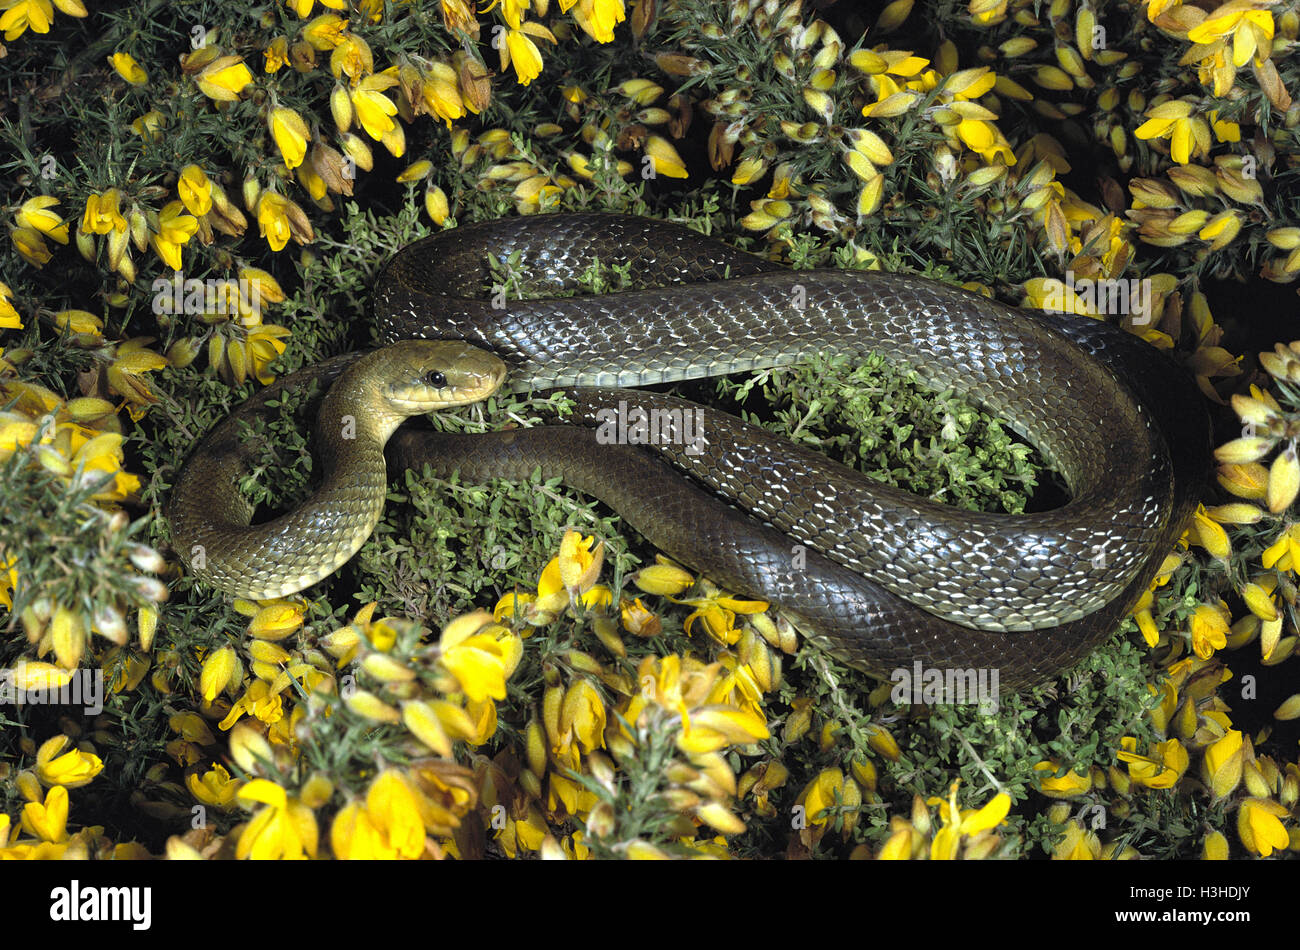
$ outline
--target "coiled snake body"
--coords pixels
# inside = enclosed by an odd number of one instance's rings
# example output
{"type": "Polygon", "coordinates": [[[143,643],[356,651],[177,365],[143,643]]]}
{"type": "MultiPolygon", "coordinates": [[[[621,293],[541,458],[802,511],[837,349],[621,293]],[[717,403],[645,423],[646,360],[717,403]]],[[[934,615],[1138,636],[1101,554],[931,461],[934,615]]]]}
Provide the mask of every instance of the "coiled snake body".
{"type": "MultiPolygon", "coordinates": [[[[679,226],[620,215],[549,215],[484,223],[443,232],[401,250],[380,273],[374,307],[381,341],[458,339],[492,352],[506,364],[512,391],[564,387],[577,403],[573,421],[592,427],[609,407],[682,408],[672,396],[620,388],[782,365],[815,353],[883,354],[911,365],[930,386],[960,390],[1007,420],[1061,472],[1073,497],[1055,511],[1016,516],[962,512],[885,486],[716,411],[704,415],[703,449],[667,441],[655,449],[718,493],[697,488],[645,448],[596,444],[591,428],[548,427],[466,436],[401,429],[388,444],[391,461],[471,478],[526,478],[537,467],[608,503],[660,549],[733,590],[774,600],[837,656],[880,676],[896,668],[998,669],[1002,687],[1016,688],[1040,682],[1075,662],[1113,632],[1184,528],[1208,472],[1208,424],[1195,384],[1171,361],[1127,332],[1094,320],[1019,310],[921,278],[876,272],[790,271],[679,226]],[[503,309],[482,298],[487,258],[515,255],[531,283],[556,292],[571,288],[596,256],[608,266],[627,264],[648,288],[595,296],[510,301],[503,309]]],[[[322,577],[317,550],[328,536],[333,562],[359,547],[373,528],[385,489],[370,449],[365,485],[328,486],[284,520],[248,529],[249,507],[233,496],[241,461],[232,416],[199,447],[179,478],[169,511],[175,545],[197,575],[242,596],[267,597],[300,589],[322,577]],[[260,529],[261,548],[240,539],[260,529]]],[[[354,357],[341,357],[285,378],[241,407],[237,418],[260,412],[273,393],[311,378],[355,377],[354,357]]],[[[328,447],[359,466],[355,446],[344,442],[328,447]]],[[[480,383],[497,372],[488,365],[473,376],[480,383]]]]}

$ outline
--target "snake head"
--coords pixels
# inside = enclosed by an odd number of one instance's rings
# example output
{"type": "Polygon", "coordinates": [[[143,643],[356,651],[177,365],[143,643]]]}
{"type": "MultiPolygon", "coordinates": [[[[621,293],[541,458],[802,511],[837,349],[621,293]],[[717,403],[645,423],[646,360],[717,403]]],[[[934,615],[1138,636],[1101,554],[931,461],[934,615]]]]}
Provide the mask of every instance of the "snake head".
{"type": "Polygon", "coordinates": [[[382,445],[406,418],[444,408],[466,405],[488,398],[503,384],[507,367],[497,356],[460,341],[408,340],[374,351],[356,361],[338,378],[323,401],[317,423],[318,430],[329,431],[350,420],[382,445]]]}
{"type": "Polygon", "coordinates": [[[378,384],[381,396],[394,413],[404,416],[414,415],[449,407],[467,405],[485,399],[498,390],[505,378],[506,364],[495,355],[460,341],[411,340],[393,344],[367,357],[372,363],[369,371],[378,384]]]}

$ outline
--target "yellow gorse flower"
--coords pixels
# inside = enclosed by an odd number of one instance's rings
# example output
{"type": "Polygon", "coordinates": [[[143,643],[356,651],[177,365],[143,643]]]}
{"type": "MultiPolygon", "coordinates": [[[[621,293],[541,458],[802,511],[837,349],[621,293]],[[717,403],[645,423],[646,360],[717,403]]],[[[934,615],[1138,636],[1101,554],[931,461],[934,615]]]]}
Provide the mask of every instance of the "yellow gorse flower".
{"type": "Polygon", "coordinates": [[[1274,24],[1271,13],[1254,0],[1229,0],[1187,33],[1187,37],[1191,42],[1199,44],[1210,44],[1216,41],[1232,42],[1232,64],[1238,68],[1245,65],[1254,56],[1261,62],[1271,54],[1271,41],[1274,35],[1274,24]]]}
{"type": "Polygon", "coordinates": [[[614,38],[614,26],[625,21],[625,9],[623,0],[578,0],[575,8],[573,0],[560,0],[561,11],[567,11],[570,7],[574,7],[572,15],[581,29],[596,41],[602,43],[611,43],[614,38]]]}
{"type": "Polygon", "coordinates": [[[274,74],[289,63],[287,38],[283,36],[277,36],[271,41],[263,52],[265,62],[264,71],[269,74],[274,74]]]}
{"type": "Polygon", "coordinates": [[[1121,739],[1121,749],[1117,753],[1117,757],[1128,764],[1129,776],[1133,782],[1154,789],[1172,788],[1189,766],[1189,758],[1186,750],[1176,738],[1155,744],[1152,756],[1142,756],[1136,752],[1137,738],[1126,736],[1121,739]]]}
{"type": "Polygon", "coordinates": [[[302,36],[314,49],[323,52],[332,50],[343,41],[349,21],[333,13],[326,13],[318,16],[308,23],[302,30],[302,36]]]}
{"type": "Polygon", "coordinates": [[[1205,120],[1194,113],[1194,103],[1186,99],[1173,99],[1165,102],[1147,111],[1147,120],[1133,131],[1137,138],[1145,140],[1160,138],[1170,138],[1170,157],[1179,164],[1187,164],[1193,157],[1208,154],[1210,147],[1210,127],[1205,120]]]}
{"type": "Polygon", "coordinates": [[[260,232],[273,251],[280,251],[285,247],[292,235],[290,223],[287,214],[289,201],[279,194],[268,190],[261,193],[257,206],[257,214],[260,232]]]}
{"type": "Polygon", "coordinates": [[[159,257],[173,270],[180,270],[182,266],[181,249],[198,231],[198,220],[187,212],[182,201],[177,200],[167,204],[158,215],[158,232],[151,237],[151,242],[159,257]]]}
{"type": "Polygon", "coordinates": [[[350,97],[357,120],[371,138],[377,141],[382,139],[397,126],[393,118],[397,113],[397,106],[382,91],[398,83],[398,78],[382,73],[364,77],[350,93],[350,97]]]}
{"type": "MultiPolygon", "coordinates": [[[[540,74],[543,64],[541,53],[526,31],[521,29],[509,29],[506,35],[505,41],[500,48],[502,70],[513,66],[519,84],[527,86],[540,74]]],[[[524,27],[535,27],[535,24],[528,23],[524,27]]]]}
{"type": "Polygon", "coordinates": [[[121,195],[119,189],[111,188],[100,194],[92,194],[88,196],[81,226],[82,230],[91,234],[108,234],[113,231],[124,232],[128,229],[128,223],[119,210],[121,195]]]}
{"type": "Polygon", "coordinates": [[[425,828],[421,817],[417,791],[413,789],[403,774],[395,770],[389,769],[381,773],[372,784],[366,798],[366,815],[376,834],[372,846],[381,849],[383,857],[413,859],[423,854],[425,843],[425,828]]]}
{"type": "Polygon", "coordinates": [[[1092,786],[1091,778],[1086,773],[1082,775],[1072,769],[1058,777],[1054,774],[1061,768],[1058,762],[1047,760],[1034,764],[1034,771],[1046,773],[1040,779],[1040,791],[1046,796],[1059,799],[1076,797],[1089,791],[1092,786]]]}
{"type": "Polygon", "coordinates": [[[355,83],[364,76],[372,73],[374,68],[373,55],[368,45],[359,37],[348,33],[331,52],[330,65],[331,71],[337,79],[346,74],[351,82],[355,83]]]}
{"type": "Polygon", "coordinates": [[[290,798],[284,788],[266,779],[254,779],[241,787],[236,797],[242,804],[260,803],[265,806],[257,812],[244,828],[236,847],[236,857],[240,859],[270,860],[299,859],[316,856],[318,833],[315,817],[310,809],[294,798],[290,798]]]}
{"type": "Polygon", "coordinates": [[[13,41],[29,28],[35,33],[48,34],[53,17],[53,8],[51,0],[6,0],[4,13],[0,15],[0,29],[4,30],[4,40],[13,41]]]}
{"type": "Polygon", "coordinates": [[[489,699],[502,700],[506,697],[506,681],[515,669],[522,655],[522,641],[506,627],[494,622],[490,613],[479,611],[457,618],[445,627],[440,638],[441,664],[454,678],[471,702],[481,703],[489,699]]]}
{"type": "Polygon", "coordinates": [[[149,78],[146,72],[133,57],[126,53],[118,52],[108,58],[108,62],[123,79],[133,85],[145,85],[149,78]]]}
{"type": "Polygon", "coordinates": [[[239,94],[252,80],[252,73],[243,62],[241,56],[220,56],[208,64],[194,76],[194,80],[203,94],[216,101],[235,101],[239,99],[239,94]]]}
{"type": "Polygon", "coordinates": [[[305,122],[297,112],[286,107],[278,106],[271,110],[268,116],[268,126],[284,160],[285,166],[291,170],[300,166],[305,158],[307,143],[312,139],[305,122]]]}
{"type": "Polygon", "coordinates": [[[1276,850],[1286,849],[1290,842],[1290,836],[1281,819],[1290,815],[1285,807],[1271,799],[1249,798],[1242,801],[1238,809],[1238,835],[1243,845],[1252,852],[1267,858],[1276,850]]]}
{"type": "Polygon", "coordinates": [[[123,397],[127,404],[130,416],[137,421],[142,418],[145,410],[158,401],[143,374],[165,368],[170,365],[167,358],[147,348],[147,344],[154,341],[150,336],[128,340],[116,345],[106,373],[110,391],[123,397]]]}
{"type": "Polygon", "coordinates": [[[1231,616],[1225,605],[1221,601],[1218,605],[1200,604],[1194,608],[1189,623],[1193,649],[1197,656],[1207,660],[1217,650],[1223,649],[1226,645],[1231,616]]]}
{"type": "Polygon", "coordinates": [[[212,207],[212,185],[203,170],[196,164],[191,164],[182,169],[177,185],[178,193],[187,211],[196,216],[200,217],[208,213],[212,207]]]}
{"type": "Polygon", "coordinates": [[[45,195],[31,198],[24,202],[15,216],[19,226],[29,228],[64,245],[69,242],[69,224],[52,209],[60,203],[57,197],[45,195]]]}
{"type": "Polygon", "coordinates": [[[201,775],[197,773],[191,773],[186,778],[186,785],[196,800],[205,805],[221,808],[228,808],[234,803],[235,795],[243,784],[243,780],[235,778],[221,765],[216,765],[201,775]]]}
{"type": "Polygon", "coordinates": [[[36,773],[41,782],[48,786],[62,786],[69,789],[80,787],[87,784],[103,770],[103,764],[98,756],[74,748],[64,751],[71,743],[71,739],[63,734],[46,741],[38,750],[36,758],[36,773]]]}
{"type": "Polygon", "coordinates": [[[64,841],[67,836],[66,826],[69,804],[68,787],[57,785],[47,791],[43,802],[32,801],[24,805],[21,818],[22,829],[42,841],[56,843],[64,841]]]}

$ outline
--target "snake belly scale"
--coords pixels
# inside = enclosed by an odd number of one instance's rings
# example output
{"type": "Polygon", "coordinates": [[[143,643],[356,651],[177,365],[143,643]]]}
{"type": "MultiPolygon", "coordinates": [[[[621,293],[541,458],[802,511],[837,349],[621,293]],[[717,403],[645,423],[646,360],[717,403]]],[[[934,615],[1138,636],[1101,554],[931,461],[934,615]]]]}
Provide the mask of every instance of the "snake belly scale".
{"type": "MultiPolygon", "coordinates": [[[[1007,689],[1040,683],[1085,655],[1114,631],[1185,527],[1208,473],[1209,426],[1196,386],[1179,367],[1136,337],[1099,321],[1020,310],[922,278],[868,271],[792,271],[677,225],[623,215],[560,214],[487,222],[446,231],[404,248],[383,268],[374,290],[374,315],[381,342],[456,339],[501,359],[510,391],[564,388],[575,401],[574,426],[549,426],[463,437],[402,428],[387,444],[391,463],[478,478],[526,478],[537,468],[607,502],[659,549],[735,591],[776,601],[820,646],[878,676],[898,667],[997,668],[1007,689]],[[603,410],[623,402],[646,410],[682,408],[671,395],[625,388],[783,365],[814,354],[875,352],[907,364],[934,388],[958,390],[998,414],[1036,446],[1065,479],[1072,498],[1057,510],[1017,516],[963,512],[887,487],[713,409],[704,414],[702,453],[668,441],[655,449],[596,444],[592,429],[603,410]],[[484,297],[488,256],[516,258],[531,285],[556,294],[574,288],[593,260],[629,267],[643,287],[607,295],[511,301],[501,309],[484,297]],[[791,556],[796,545],[807,546],[806,559],[791,556]]],[[[226,501],[244,467],[232,442],[235,419],[263,411],[272,390],[357,375],[355,357],[340,357],[284,378],[249,402],[198,447],[179,479],[169,510],[175,545],[197,575],[228,591],[270,590],[258,580],[276,568],[265,559],[321,546],[323,535],[347,535],[354,551],[372,531],[373,486],[367,513],[312,515],[312,500],[294,512],[293,533],[270,548],[242,542],[251,511],[226,501]],[[207,540],[219,530],[223,539],[219,578],[207,540]],[[202,550],[206,566],[194,569],[192,550],[202,550]]],[[[335,441],[324,448],[357,464],[354,444],[335,441]]],[[[469,391],[497,374],[490,365],[470,373],[469,391]]],[[[403,371],[423,379],[428,366],[403,371]]]]}

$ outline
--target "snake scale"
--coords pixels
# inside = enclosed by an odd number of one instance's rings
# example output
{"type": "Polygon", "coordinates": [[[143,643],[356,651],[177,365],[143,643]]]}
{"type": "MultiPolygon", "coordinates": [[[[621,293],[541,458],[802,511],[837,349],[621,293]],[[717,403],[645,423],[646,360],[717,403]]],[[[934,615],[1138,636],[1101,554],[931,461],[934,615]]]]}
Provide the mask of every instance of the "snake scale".
{"type": "MultiPolygon", "coordinates": [[[[510,391],[564,388],[576,403],[571,424],[458,436],[403,427],[387,444],[390,463],[472,478],[527,478],[536,468],[606,502],[661,550],[732,590],[776,601],[819,644],[862,670],[884,677],[895,668],[996,669],[1005,689],[1039,684],[1079,660],[1114,632],[1188,522],[1208,473],[1209,422],[1195,384],[1174,362],[1134,336],[1101,321],[1018,309],[919,277],[871,271],[790,270],[678,225],[625,215],[557,214],[488,222],[447,230],[402,249],[382,269],[374,293],[374,317],[382,344],[415,339],[464,341],[501,359],[510,391]],[[818,353],[874,353],[906,363],[935,389],[956,389],[1002,417],[1061,473],[1072,497],[1060,509],[1018,516],[962,512],[885,486],[713,409],[702,416],[703,452],[669,438],[653,447],[599,444],[592,427],[621,402],[646,412],[683,408],[675,397],[630,387],[778,366],[818,353]],[[630,267],[641,288],[611,294],[493,302],[483,298],[489,256],[515,256],[531,285],[556,294],[572,289],[593,260],[630,267]]],[[[286,377],[251,399],[200,444],[178,479],[169,509],[174,545],[197,577],[242,596],[267,597],[299,590],[335,569],[370,535],[385,493],[381,448],[400,418],[377,423],[363,454],[357,438],[340,440],[320,421],[327,480],[305,505],[267,525],[248,527],[251,511],[235,488],[250,463],[235,428],[285,388],[340,378],[372,404],[383,373],[449,386],[459,371],[468,402],[500,381],[500,364],[468,348],[418,353],[399,343],[369,356],[342,356],[286,377]]]]}

